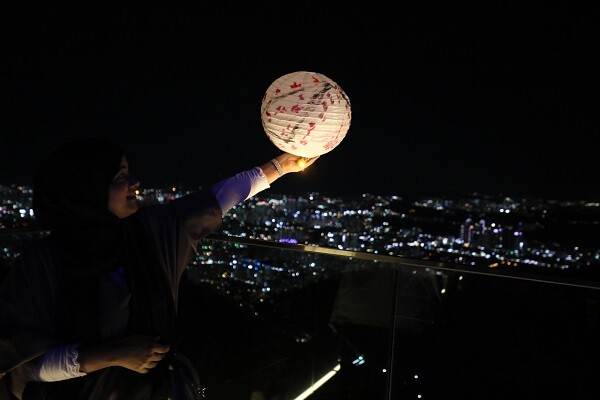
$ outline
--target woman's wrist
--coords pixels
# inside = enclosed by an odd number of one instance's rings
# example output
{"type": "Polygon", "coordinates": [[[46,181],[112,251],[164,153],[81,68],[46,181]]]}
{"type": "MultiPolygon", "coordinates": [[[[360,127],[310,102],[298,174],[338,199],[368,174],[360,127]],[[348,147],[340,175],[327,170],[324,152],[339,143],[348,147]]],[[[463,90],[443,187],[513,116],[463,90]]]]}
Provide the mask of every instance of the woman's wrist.
{"type": "Polygon", "coordinates": [[[309,158],[293,155],[289,153],[283,153],[272,159],[261,166],[260,167],[270,183],[282,176],[289,173],[294,173],[302,171],[307,167],[313,164],[318,157],[309,158]]]}
{"type": "Polygon", "coordinates": [[[280,155],[272,159],[271,162],[274,162],[276,170],[277,168],[279,173],[281,172],[280,176],[294,172],[298,172],[293,168],[296,167],[296,160],[284,154],[285,155],[280,155]]]}
{"type": "Polygon", "coordinates": [[[270,162],[275,168],[279,176],[283,176],[284,174],[284,172],[281,165],[277,159],[275,158],[271,160],[270,161],[270,162]]]}
{"type": "Polygon", "coordinates": [[[260,166],[260,168],[266,177],[269,184],[273,183],[276,180],[287,173],[285,167],[282,163],[278,157],[276,157],[260,166]]]}
{"type": "Polygon", "coordinates": [[[79,370],[84,373],[88,373],[108,367],[117,366],[119,365],[118,360],[118,356],[111,350],[113,350],[111,345],[105,342],[106,343],[90,344],[84,344],[79,347],[79,352],[77,360],[79,364],[79,370]]]}

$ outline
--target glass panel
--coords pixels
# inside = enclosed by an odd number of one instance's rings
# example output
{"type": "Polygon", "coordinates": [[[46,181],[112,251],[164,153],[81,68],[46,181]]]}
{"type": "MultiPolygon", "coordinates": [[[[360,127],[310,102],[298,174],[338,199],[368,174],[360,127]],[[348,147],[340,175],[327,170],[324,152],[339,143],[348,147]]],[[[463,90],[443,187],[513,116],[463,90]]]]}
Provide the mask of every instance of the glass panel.
{"type": "Polygon", "coordinates": [[[596,383],[600,371],[598,360],[600,353],[597,341],[599,337],[599,290],[573,286],[510,278],[496,277],[423,269],[409,270],[401,267],[397,288],[397,306],[393,359],[393,380],[390,399],[419,398],[428,399],[514,399],[537,398],[543,393],[552,394],[552,398],[577,399],[598,398],[600,392],[596,383]]]}
{"type": "MultiPolygon", "coordinates": [[[[337,373],[343,380],[356,382],[376,400],[375,392],[385,396],[387,376],[378,372],[380,367],[392,364],[389,357],[395,286],[393,269],[376,267],[373,261],[354,260],[350,258],[207,240],[186,274],[181,291],[180,317],[188,338],[183,345],[183,351],[194,360],[211,394],[216,398],[249,398],[253,394],[259,398],[295,399],[328,374],[337,373]]],[[[341,380],[336,376],[324,386],[320,393],[350,389],[334,383],[341,380]]]]}

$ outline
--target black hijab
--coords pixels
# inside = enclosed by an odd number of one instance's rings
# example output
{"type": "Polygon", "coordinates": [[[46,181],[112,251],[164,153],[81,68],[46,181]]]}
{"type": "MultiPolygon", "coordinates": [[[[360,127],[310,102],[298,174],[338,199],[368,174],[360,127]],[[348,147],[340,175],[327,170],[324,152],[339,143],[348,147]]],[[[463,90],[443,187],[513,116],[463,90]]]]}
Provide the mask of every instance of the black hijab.
{"type": "Polygon", "coordinates": [[[34,179],[33,207],[36,219],[42,227],[50,230],[55,239],[57,256],[63,272],[57,309],[57,334],[65,343],[101,341],[99,325],[100,296],[99,291],[101,277],[124,265],[131,294],[127,334],[141,334],[161,337],[161,341],[168,343],[171,339],[175,316],[175,308],[172,294],[155,248],[144,228],[135,215],[121,219],[107,210],[109,186],[120,169],[123,151],[120,147],[107,140],[96,138],[87,138],[70,142],[53,151],[40,166],[34,179]]]}

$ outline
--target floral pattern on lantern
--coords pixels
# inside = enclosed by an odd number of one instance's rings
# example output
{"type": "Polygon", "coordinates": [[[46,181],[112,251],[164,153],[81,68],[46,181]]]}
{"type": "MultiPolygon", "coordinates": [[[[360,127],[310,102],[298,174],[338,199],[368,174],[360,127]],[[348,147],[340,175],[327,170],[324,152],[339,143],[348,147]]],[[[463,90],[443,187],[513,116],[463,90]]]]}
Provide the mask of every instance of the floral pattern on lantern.
{"type": "Polygon", "coordinates": [[[281,150],[298,156],[310,158],[324,154],[332,150],[339,145],[346,135],[350,126],[351,116],[351,110],[349,98],[338,84],[324,75],[316,72],[298,71],[281,76],[270,85],[264,95],[261,106],[261,118],[264,130],[271,141],[281,150]]]}

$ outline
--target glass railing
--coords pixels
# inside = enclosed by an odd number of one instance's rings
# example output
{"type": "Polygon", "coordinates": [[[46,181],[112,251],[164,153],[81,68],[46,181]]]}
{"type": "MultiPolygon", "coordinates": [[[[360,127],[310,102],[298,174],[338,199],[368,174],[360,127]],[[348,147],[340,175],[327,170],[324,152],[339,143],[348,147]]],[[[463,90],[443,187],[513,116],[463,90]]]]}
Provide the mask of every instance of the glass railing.
{"type": "Polygon", "coordinates": [[[477,270],[466,267],[310,246],[287,244],[212,235],[190,268],[183,294],[185,299],[181,314],[189,333],[187,353],[192,354],[216,398],[250,398],[252,393],[262,393],[263,398],[298,399],[312,393],[311,399],[451,399],[530,398],[548,390],[559,398],[597,398],[600,391],[595,383],[598,372],[599,304],[600,286],[598,282],[545,274],[527,274],[504,270],[477,270]],[[211,309],[197,304],[218,304],[223,308],[211,309]],[[197,332],[204,340],[192,340],[197,332]],[[313,386],[328,379],[318,390],[313,386]]]}
{"type": "Polygon", "coordinates": [[[598,384],[600,351],[600,283],[589,279],[497,269],[479,269],[419,260],[221,235],[212,235],[204,241],[183,279],[180,294],[178,350],[192,359],[206,388],[209,399],[331,399],[502,399],[538,398],[549,393],[556,399],[600,399],[598,384]]]}

